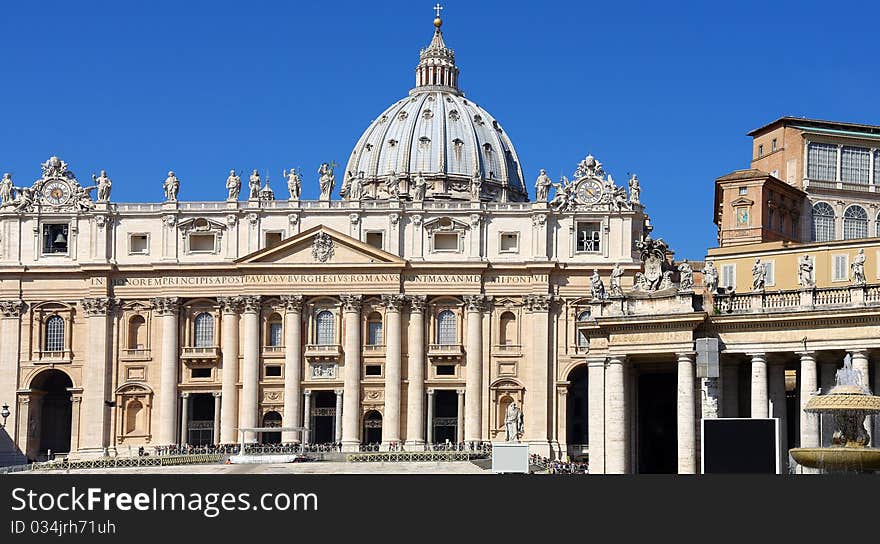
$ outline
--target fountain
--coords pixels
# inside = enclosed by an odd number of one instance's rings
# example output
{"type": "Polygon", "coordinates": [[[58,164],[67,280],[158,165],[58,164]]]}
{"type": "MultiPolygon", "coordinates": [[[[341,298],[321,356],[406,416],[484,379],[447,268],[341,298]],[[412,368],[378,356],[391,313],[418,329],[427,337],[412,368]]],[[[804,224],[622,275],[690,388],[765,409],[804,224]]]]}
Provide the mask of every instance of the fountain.
{"type": "Polygon", "coordinates": [[[826,395],[817,395],[811,398],[805,407],[806,412],[818,414],[829,414],[833,416],[835,430],[829,447],[808,447],[791,449],[790,454],[796,462],[803,466],[829,472],[872,472],[880,470],[880,448],[867,448],[870,438],[864,422],[867,416],[880,413],[880,396],[873,396],[867,386],[861,384],[861,374],[852,367],[851,355],[847,354],[844,359],[844,367],[836,372],[836,384],[826,395]]]}

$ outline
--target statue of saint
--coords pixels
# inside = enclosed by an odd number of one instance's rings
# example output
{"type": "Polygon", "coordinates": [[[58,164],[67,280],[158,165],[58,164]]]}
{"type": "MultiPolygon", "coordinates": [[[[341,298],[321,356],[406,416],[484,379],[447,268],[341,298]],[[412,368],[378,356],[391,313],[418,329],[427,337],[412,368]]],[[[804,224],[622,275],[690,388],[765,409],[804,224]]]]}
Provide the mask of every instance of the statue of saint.
{"type": "Polygon", "coordinates": [[[851,267],[852,279],[854,285],[865,285],[866,283],[865,267],[866,257],[863,248],[859,249],[857,254],[850,266],[851,267]]]}
{"type": "Polygon", "coordinates": [[[290,171],[283,170],[283,175],[287,180],[287,186],[290,196],[290,200],[299,200],[301,195],[301,180],[299,174],[292,167],[290,171]]]}
{"type": "Polygon", "coordinates": [[[630,192],[629,202],[633,204],[640,204],[640,186],[638,178],[636,174],[633,174],[628,183],[630,192]]]}
{"type": "Polygon", "coordinates": [[[30,209],[34,201],[33,188],[19,187],[13,189],[18,193],[14,202],[15,210],[19,212],[26,211],[30,209]]]}
{"type": "Polygon", "coordinates": [[[348,188],[347,195],[349,200],[354,200],[356,201],[361,199],[363,195],[363,190],[364,188],[362,184],[364,178],[352,175],[351,175],[347,178],[348,188]]]}
{"type": "Polygon", "coordinates": [[[536,193],[536,201],[541,202],[547,202],[549,194],[549,189],[553,183],[544,169],[541,169],[535,185],[536,193]]]}
{"type": "Polygon", "coordinates": [[[351,171],[347,171],[345,175],[341,186],[339,192],[340,197],[345,198],[349,195],[350,190],[354,175],[351,171]]]}
{"type": "Polygon", "coordinates": [[[604,300],[606,297],[606,291],[604,285],[600,276],[597,269],[594,268],[593,273],[591,277],[591,293],[593,300],[604,300]]]}
{"type": "Polygon", "coordinates": [[[322,163],[318,171],[319,175],[320,195],[320,200],[329,200],[332,191],[335,185],[335,178],[332,165],[326,163],[322,163]]]}
{"type": "Polygon", "coordinates": [[[574,202],[574,184],[570,183],[567,178],[564,176],[559,184],[551,184],[557,190],[554,198],[549,202],[549,207],[555,211],[561,211],[570,207],[574,202]]]}
{"type": "Polygon", "coordinates": [[[679,275],[679,289],[685,291],[692,290],[694,286],[693,273],[693,269],[687,260],[684,260],[678,267],[679,275]]]}
{"type": "Polygon", "coordinates": [[[105,170],[101,170],[100,176],[92,175],[93,180],[96,182],[97,194],[97,202],[109,202],[111,190],[112,183],[111,179],[107,176],[107,172],[105,170]]]}
{"type": "Polygon", "coordinates": [[[516,442],[523,433],[524,429],[523,413],[518,407],[515,401],[510,403],[505,414],[505,423],[506,441],[511,442],[516,442]]]}
{"type": "Polygon", "coordinates": [[[707,291],[713,294],[717,294],[718,284],[718,272],[714,265],[713,261],[707,261],[703,270],[703,281],[707,291]]]}
{"type": "Polygon", "coordinates": [[[235,170],[231,170],[229,175],[226,181],[226,187],[228,191],[227,201],[237,201],[239,196],[242,184],[241,181],[240,176],[238,176],[235,170]]]}
{"type": "Polygon", "coordinates": [[[413,201],[419,202],[423,201],[425,197],[427,185],[426,181],[421,172],[419,172],[413,179],[413,201]]]}
{"type": "Polygon", "coordinates": [[[173,171],[169,171],[166,179],[163,184],[163,189],[165,193],[165,199],[169,202],[176,202],[180,184],[179,180],[173,171]]]}
{"type": "Polygon", "coordinates": [[[398,176],[397,176],[393,171],[391,175],[385,182],[385,189],[388,193],[390,198],[399,198],[400,194],[400,180],[398,176]]]}
{"type": "Polygon", "coordinates": [[[482,192],[482,184],[483,182],[478,170],[474,172],[471,183],[471,199],[479,202],[482,192]]]}
{"type": "Polygon", "coordinates": [[[611,296],[622,296],[623,294],[621,286],[621,278],[624,274],[624,271],[618,262],[617,262],[611,272],[610,279],[610,292],[611,296]]]}
{"type": "Polygon", "coordinates": [[[11,173],[5,173],[0,184],[0,206],[6,206],[12,204],[15,197],[15,191],[11,173]]]}
{"type": "Polygon", "coordinates": [[[766,275],[767,273],[765,264],[761,262],[760,258],[756,258],[755,263],[752,269],[753,281],[753,291],[763,291],[766,283],[766,275]]]}
{"type": "Polygon", "coordinates": [[[798,261],[798,283],[801,287],[810,288],[815,286],[814,271],[814,266],[811,257],[805,254],[798,261]]]}
{"type": "Polygon", "coordinates": [[[260,176],[257,169],[254,169],[252,173],[249,178],[249,193],[248,200],[255,200],[259,199],[259,194],[261,187],[261,181],[260,176]]]}

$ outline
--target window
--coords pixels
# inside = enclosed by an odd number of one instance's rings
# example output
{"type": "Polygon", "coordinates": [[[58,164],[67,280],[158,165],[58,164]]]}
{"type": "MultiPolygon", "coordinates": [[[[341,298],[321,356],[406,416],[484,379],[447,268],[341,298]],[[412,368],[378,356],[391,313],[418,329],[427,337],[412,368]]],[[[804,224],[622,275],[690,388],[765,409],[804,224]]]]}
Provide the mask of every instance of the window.
{"type": "Polygon", "coordinates": [[[582,222],[577,224],[576,235],[576,242],[577,252],[597,252],[601,251],[600,224],[591,222],[582,222]]]}
{"type": "Polygon", "coordinates": [[[265,247],[268,248],[274,247],[280,244],[283,238],[283,232],[265,232],[265,247]]]}
{"type": "Polygon", "coordinates": [[[189,238],[190,246],[190,252],[197,253],[211,253],[215,251],[215,234],[191,234],[189,238]]]}
{"type": "Polygon", "coordinates": [[[777,139],[775,138],[773,138],[771,142],[771,152],[773,152],[777,151],[777,139]]]}
{"type": "Polygon", "coordinates": [[[371,246],[381,250],[383,247],[383,232],[368,232],[366,235],[366,243],[371,246]]]}
{"type": "Polygon", "coordinates": [[[279,315],[274,313],[270,318],[268,325],[268,346],[277,347],[283,345],[283,324],[279,315]]]}
{"type": "Polygon", "coordinates": [[[316,327],[317,331],[316,338],[316,343],[320,345],[328,345],[335,344],[335,319],[333,313],[325,310],[318,313],[316,317],[316,327]]]}
{"type": "Polygon", "coordinates": [[[365,376],[382,376],[381,365],[370,364],[365,366],[365,376]]]}
{"type": "Polygon", "coordinates": [[[868,236],[868,219],[867,212],[861,206],[853,205],[846,209],[844,213],[843,234],[844,239],[864,238],[868,236]]]}
{"type": "Polygon", "coordinates": [[[586,310],[577,315],[576,322],[576,346],[579,348],[587,348],[589,345],[589,337],[586,330],[582,326],[591,319],[591,314],[590,310],[586,310]]]}
{"type": "Polygon", "coordinates": [[[848,255],[844,254],[834,255],[833,260],[832,281],[846,281],[849,279],[848,274],[849,267],[848,266],[848,255]]]}
{"type": "Polygon", "coordinates": [[[434,251],[458,251],[459,247],[459,235],[456,233],[442,233],[438,232],[433,235],[434,245],[434,251]]]}
{"type": "Polygon", "coordinates": [[[367,343],[374,346],[383,344],[382,316],[375,311],[368,316],[367,326],[368,324],[368,334],[367,343]]]}
{"type": "Polygon", "coordinates": [[[502,345],[512,345],[516,344],[516,316],[511,312],[504,312],[500,318],[500,326],[499,343],[502,345]]]}
{"type": "Polygon", "coordinates": [[[736,271],[735,264],[723,264],[721,267],[721,277],[720,286],[726,288],[731,291],[735,289],[736,283],[736,271]]]}
{"type": "Polygon", "coordinates": [[[279,365],[267,365],[265,368],[265,377],[282,377],[282,367],[279,365]]]}
{"type": "Polygon", "coordinates": [[[819,242],[835,240],[835,214],[833,208],[828,204],[824,202],[817,202],[812,209],[812,240],[819,242]]]}
{"type": "Polygon", "coordinates": [[[837,157],[838,149],[837,145],[818,143],[810,143],[808,146],[808,154],[807,177],[812,179],[832,181],[836,181],[837,177],[837,157]]]}
{"type": "Polygon", "coordinates": [[[874,180],[874,184],[876,185],[880,184],[880,149],[874,152],[873,162],[874,180]]]}
{"type": "Polygon", "coordinates": [[[43,254],[66,254],[68,251],[68,236],[69,228],[68,224],[43,224],[43,254]]]}
{"type": "Polygon", "coordinates": [[[869,183],[871,163],[870,150],[863,148],[844,146],[840,149],[841,155],[841,181],[850,183],[867,185],[869,183]]]}
{"type": "Polygon", "coordinates": [[[772,229],[773,227],[774,229],[775,208],[769,208],[768,213],[768,228],[772,229]]]}
{"type": "Polygon", "coordinates": [[[48,318],[46,325],[45,350],[48,351],[64,351],[64,329],[65,323],[62,317],[56,315],[48,318]]]}
{"type": "Polygon", "coordinates": [[[514,253],[518,252],[518,233],[501,233],[500,238],[500,252],[505,253],[514,253]]]}
{"type": "Polygon", "coordinates": [[[763,144],[759,144],[758,147],[758,157],[762,157],[764,154],[764,149],[763,144]]]}
{"type": "Polygon", "coordinates": [[[211,379],[211,368],[192,368],[191,371],[191,377],[194,379],[211,379]]]}
{"type": "Polygon", "coordinates": [[[436,376],[455,376],[455,365],[436,365],[436,376]]]}
{"type": "Polygon", "coordinates": [[[129,254],[148,254],[149,252],[148,234],[131,234],[129,238],[129,254]]]}
{"type": "Polygon", "coordinates": [[[742,196],[747,195],[748,193],[748,188],[746,187],[739,187],[739,195],[742,196]]]}
{"type": "Polygon", "coordinates": [[[437,343],[441,345],[449,345],[456,344],[457,337],[456,330],[456,316],[451,310],[444,310],[438,314],[438,322],[437,343]]]}
{"type": "Polygon", "coordinates": [[[134,315],[129,319],[128,340],[128,349],[144,349],[146,342],[146,326],[144,317],[139,315],[134,315]]]}
{"type": "Polygon", "coordinates": [[[195,347],[212,347],[214,344],[214,319],[211,314],[204,312],[197,315],[194,321],[195,343],[195,347]]]}
{"type": "Polygon", "coordinates": [[[765,286],[775,286],[775,261],[764,261],[765,277],[765,286]]]}
{"type": "MultiPolygon", "coordinates": [[[[880,213],[878,213],[878,214],[875,221],[875,236],[880,237],[880,213]]],[[[878,267],[878,272],[880,272],[880,267],[878,267]]]]}

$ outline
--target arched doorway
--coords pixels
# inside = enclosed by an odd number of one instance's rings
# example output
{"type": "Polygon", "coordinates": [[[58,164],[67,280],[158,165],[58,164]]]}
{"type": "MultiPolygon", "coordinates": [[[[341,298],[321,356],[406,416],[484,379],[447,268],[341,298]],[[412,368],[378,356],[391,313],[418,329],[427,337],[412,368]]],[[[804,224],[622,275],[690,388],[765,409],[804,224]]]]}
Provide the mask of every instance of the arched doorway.
{"type": "Polygon", "coordinates": [[[314,405],[311,410],[312,411],[310,428],[312,431],[310,438],[310,442],[316,444],[330,444],[336,442],[335,432],[336,404],[336,395],[334,391],[314,391],[312,394],[314,405]]]}
{"type": "Polygon", "coordinates": [[[574,460],[583,455],[589,442],[588,437],[588,365],[582,364],[573,369],[568,376],[569,385],[567,389],[566,424],[566,442],[569,456],[574,460]]]}
{"type": "Polygon", "coordinates": [[[362,443],[365,445],[376,444],[380,444],[382,439],[382,416],[377,410],[370,410],[364,414],[363,423],[363,435],[362,443]]]}
{"type": "MultiPolygon", "coordinates": [[[[263,416],[262,425],[264,427],[275,427],[280,428],[282,425],[282,415],[276,411],[269,411],[263,416]]],[[[266,444],[281,444],[281,431],[277,432],[262,432],[262,442],[266,444]]]]}
{"type": "Polygon", "coordinates": [[[28,448],[29,453],[44,456],[50,450],[53,454],[70,452],[72,411],[71,392],[68,390],[74,386],[68,375],[62,371],[52,369],[39,373],[31,383],[31,412],[29,416],[28,435],[28,442],[35,445],[28,448]]]}

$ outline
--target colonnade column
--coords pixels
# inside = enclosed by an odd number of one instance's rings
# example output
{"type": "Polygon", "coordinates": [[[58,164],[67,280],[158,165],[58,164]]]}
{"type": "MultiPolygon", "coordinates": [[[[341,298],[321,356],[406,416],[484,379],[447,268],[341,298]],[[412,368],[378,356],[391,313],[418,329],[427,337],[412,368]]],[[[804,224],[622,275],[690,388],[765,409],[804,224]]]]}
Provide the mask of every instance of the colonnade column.
{"type": "Polygon", "coordinates": [[[160,297],[152,300],[155,311],[161,323],[162,334],[161,339],[161,353],[158,401],[157,434],[156,445],[171,445],[177,442],[177,411],[178,395],[177,391],[178,381],[178,359],[179,355],[178,336],[178,314],[179,306],[177,297],[160,297]]]}
{"type": "Polygon", "coordinates": [[[819,427],[819,420],[818,415],[804,411],[810,399],[816,392],[818,388],[818,382],[815,351],[804,351],[797,353],[800,357],[800,447],[816,447],[820,446],[819,427]]]}
{"type": "MultiPolygon", "coordinates": [[[[16,464],[23,463],[23,453],[26,448],[26,425],[22,428],[17,425],[19,418],[19,401],[16,393],[19,383],[19,355],[21,330],[20,317],[25,304],[20,300],[0,300],[0,336],[3,340],[0,344],[0,406],[7,405],[10,412],[4,429],[12,440],[0,442],[0,463],[9,464],[16,464]],[[21,436],[21,442],[16,444],[17,436],[21,436]]],[[[21,384],[28,388],[30,384],[21,384]]],[[[72,442],[76,439],[72,435],[72,442]]]]}
{"type": "Polygon", "coordinates": [[[609,357],[605,373],[605,474],[624,474],[629,472],[627,454],[628,431],[626,427],[625,406],[625,356],[615,355],[609,357]]]}
{"type": "Polygon", "coordinates": [[[410,296],[409,300],[410,306],[407,352],[408,367],[407,420],[406,445],[411,446],[422,446],[426,443],[425,424],[425,388],[424,384],[425,372],[425,334],[424,313],[427,296],[410,296]]]}
{"type": "Polygon", "coordinates": [[[219,297],[218,301],[221,308],[221,323],[222,382],[221,386],[222,400],[220,407],[220,431],[219,442],[225,444],[231,444],[239,442],[237,431],[239,390],[238,389],[239,367],[239,313],[241,306],[241,297],[219,297]]]}
{"type": "Polygon", "coordinates": [[[427,437],[426,439],[428,444],[434,444],[434,428],[433,424],[434,414],[434,389],[427,389],[427,437]]]}
{"type": "MultiPolygon", "coordinates": [[[[239,424],[239,428],[250,428],[259,426],[258,420],[260,395],[260,313],[261,305],[259,296],[249,296],[242,296],[243,312],[243,333],[244,337],[243,354],[241,404],[239,424]]],[[[258,435],[254,435],[255,440],[258,435]]]]}
{"type": "Polygon", "coordinates": [[[786,392],[785,381],[785,363],[777,361],[769,365],[768,382],[769,380],[769,395],[772,406],[772,412],[768,417],[778,418],[780,447],[779,450],[779,464],[781,472],[784,474],[788,472],[788,453],[786,392]]]}
{"type": "MultiPolygon", "coordinates": [[[[283,427],[300,427],[302,414],[301,405],[302,355],[302,305],[303,297],[299,295],[282,295],[281,299],[285,307],[285,355],[284,388],[283,427]]],[[[282,443],[293,443],[300,433],[296,431],[282,431],[282,443]]]]}
{"type": "Polygon", "coordinates": [[[343,408],[344,390],[340,389],[334,390],[336,397],[336,402],[335,406],[336,408],[334,420],[334,440],[337,444],[342,441],[342,422],[343,408]]]}
{"type": "Polygon", "coordinates": [[[83,370],[82,419],[87,424],[80,427],[79,451],[88,455],[103,455],[104,448],[110,445],[110,410],[106,403],[109,399],[110,379],[108,349],[108,315],[112,310],[112,301],[105,297],[83,299],[82,304],[88,323],[88,358],[83,370]]]}
{"type": "Polygon", "coordinates": [[[360,442],[359,435],[360,404],[361,330],[361,315],[362,295],[344,295],[341,296],[344,319],[344,392],[342,442],[344,451],[357,451],[360,442]]]}
{"type": "Polygon", "coordinates": [[[387,446],[391,443],[400,441],[400,401],[401,379],[401,306],[406,302],[405,295],[393,294],[381,296],[385,307],[385,348],[386,352],[385,371],[384,404],[384,415],[382,429],[382,446],[387,446]]]}
{"type": "Polygon", "coordinates": [[[589,452],[589,474],[605,474],[605,468],[605,382],[605,357],[601,358],[587,358],[588,372],[588,430],[589,452]]]}
{"type": "Polygon", "coordinates": [[[301,442],[303,446],[308,445],[311,441],[310,424],[311,426],[311,390],[307,389],[303,391],[304,398],[303,407],[304,405],[303,426],[306,430],[302,435],[301,442]]]}
{"type": "Polygon", "coordinates": [[[479,442],[482,438],[481,418],[482,395],[482,314],[486,299],[485,295],[472,295],[464,297],[466,305],[467,321],[466,348],[466,387],[465,410],[465,442],[479,442]]]}
{"type": "Polygon", "coordinates": [[[186,392],[182,392],[180,395],[181,401],[181,410],[179,442],[181,446],[188,444],[188,425],[189,413],[190,393],[186,392]]]}
{"type": "Polygon", "coordinates": [[[463,443],[465,434],[463,426],[464,418],[466,394],[466,390],[461,389],[457,389],[457,413],[458,415],[456,424],[456,439],[457,443],[463,443]]]}
{"type": "Polygon", "coordinates": [[[220,432],[221,410],[222,405],[221,400],[222,394],[217,392],[213,392],[214,402],[214,417],[212,437],[212,443],[216,445],[220,443],[220,432]]]}
{"type": "Polygon", "coordinates": [[[527,437],[531,452],[546,456],[550,456],[550,447],[548,436],[549,416],[548,418],[549,360],[548,338],[549,334],[549,315],[550,297],[546,295],[527,295],[524,300],[526,309],[531,317],[530,330],[531,348],[531,367],[530,386],[527,390],[526,395],[525,408],[528,414],[524,417],[527,437]]]}
{"type": "Polygon", "coordinates": [[[767,367],[766,355],[763,353],[750,353],[751,361],[751,405],[750,418],[769,418],[768,392],[767,367]]]}
{"type": "MultiPolygon", "coordinates": [[[[853,369],[859,372],[860,376],[860,384],[867,388],[870,388],[870,376],[869,371],[870,365],[867,350],[863,349],[858,349],[850,351],[853,369]]],[[[868,415],[865,420],[866,427],[869,435],[869,445],[874,444],[873,436],[874,432],[873,425],[873,420],[875,416],[868,415]]]]}
{"type": "Polygon", "coordinates": [[[678,474],[696,474],[696,435],[695,431],[696,417],[695,392],[695,369],[694,356],[693,352],[677,353],[677,429],[678,451],[678,474]]]}

